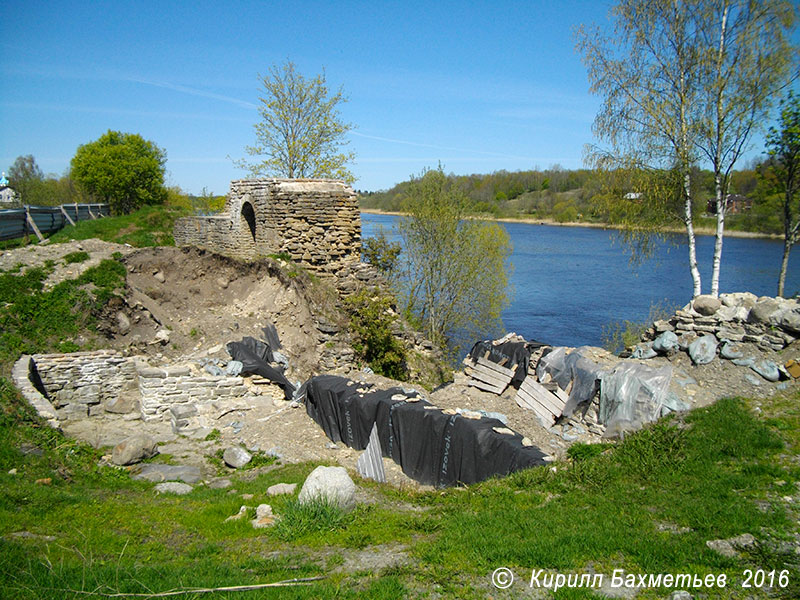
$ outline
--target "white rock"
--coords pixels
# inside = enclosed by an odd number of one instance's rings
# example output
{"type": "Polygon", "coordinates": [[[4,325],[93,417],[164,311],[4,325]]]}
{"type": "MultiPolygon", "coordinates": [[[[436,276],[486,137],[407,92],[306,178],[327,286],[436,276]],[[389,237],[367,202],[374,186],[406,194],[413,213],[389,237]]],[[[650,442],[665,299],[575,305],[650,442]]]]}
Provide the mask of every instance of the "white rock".
{"type": "Polygon", "coordinates": [[[267,495],[272,496],[286,494],[293,494],[298,484],[294,483],[292,484],[284,483],[279,483],[269,487],[267,490],[267,495]]]}
{"type": "Polygon", "coordinates": [[[112,463],[119,465],[129,465],[151,457],[157,454],[158,450],[156,442],[151,438],[144,434],[136,434],[119,443],[112,451],[112,463]]]}
{"type": "Polygon", "coordinates": [[[252,458],[252,455],[242,448],[238,446],[232,446],[225,449],[223,453],[223,460],[228,467],[237,468],[241,468],[250,462],[252,458]]]}
{"type": "Polygon", "coordinates": [[[298,498],[299,503],[306,503],[317,499],[326,500],[336,504],[345,511],[351,511],[355,506],[355,485],[345,469],[341,467],[331,467],[319,466],[308,477],[304,483],[298,498]]]}
{"type": "Polygon", "coordinates": [[[177,482],[164,482],[156,485],[154,489],[158,493],[170,493],[180,495],[184,495],[189,493],[193,490],[192,486],[185,483],[177,482]]]}

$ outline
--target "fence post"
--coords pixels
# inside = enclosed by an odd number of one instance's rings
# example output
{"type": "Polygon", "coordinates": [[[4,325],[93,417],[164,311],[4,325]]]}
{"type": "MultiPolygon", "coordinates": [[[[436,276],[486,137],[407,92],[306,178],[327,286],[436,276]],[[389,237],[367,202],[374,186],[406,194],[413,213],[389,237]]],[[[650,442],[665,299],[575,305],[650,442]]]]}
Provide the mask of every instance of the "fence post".
{"type": "MultiPolygon", "coordinates": [[[[65,216],[67,220],[71,225],[75,226],[75,221],[73,221],[71,217],[68,214],[63,205],[60,206],[61,213],[65,216]]],[[[77,218],[77,213],[76,216],[77,218]]]]}
{"type": "Polygon", "coordinates": [[[40,243],[44,242],[46,238],[44,238],[30,214],[28,205],[25,206],[26,216],[26,220],[33,230],[37,236],[40,243]]]}

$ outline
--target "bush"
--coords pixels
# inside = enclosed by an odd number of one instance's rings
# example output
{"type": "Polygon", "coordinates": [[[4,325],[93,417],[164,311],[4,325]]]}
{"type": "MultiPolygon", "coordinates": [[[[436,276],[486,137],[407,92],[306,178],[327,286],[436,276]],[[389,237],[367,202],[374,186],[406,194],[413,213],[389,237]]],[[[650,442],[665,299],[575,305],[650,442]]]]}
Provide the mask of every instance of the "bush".
{"type": "Polygon", "coordinates": [[[643,336],[653,322],[668,319],[674,314],[678,307],[669,303],[665,300],[651,305],[647,318],[643,321],[635,321],[627,320],[610,322],[602,328],[601,335],[603,347],[611,353],[618,354],[626,349],[636,345],[642,340],[643,336]]]}
{"type": "Polygon", "coordinates": [[[379,226],[374,236],[370,238],[365,239],[362,244],[362,252],[365,261],[371,264],[377,268],[385,275],[390,276],[395,272],[398,262],[399,255],[401,251],[401,244],[397,242],[391,242],[388,238],[386,231],[382,226],[379,226]]]}
{"type": "Polygon", "coordinates": [[[395,320],[391,313],[391,297],[371,297],[367,291],[363,291],[348,298],[345,303],[350,315],[351,327],[357,338],[353,345],[355,351],[376,373],[399,380],[407,380],[406,359],[406,351],[402,344],[392,333],[391,326],[395,320]]]}

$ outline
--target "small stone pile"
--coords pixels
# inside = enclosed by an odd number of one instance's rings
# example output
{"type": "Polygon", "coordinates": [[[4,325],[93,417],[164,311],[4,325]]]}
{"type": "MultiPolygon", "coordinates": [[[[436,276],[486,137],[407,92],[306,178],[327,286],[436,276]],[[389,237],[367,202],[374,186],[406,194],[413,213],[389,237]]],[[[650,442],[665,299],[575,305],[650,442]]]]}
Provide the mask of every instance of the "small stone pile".
{"type": "Polygon", "coordinates": [[[780,351],[800,337],[800,304],[797,299],[789,299],[766,297],[757,297],[750,292],[723,294],[718,298],[705,295],[699,296],[668,320],[656,321],[648,332],[646,339],[654,340],[661,334],[668,331],[674,332],[679,338],[683,336],[685,340],[710,334],[720,341],[753,343],[765,350],[780,351]]]}
{"type": "Polygon", "coordinates": [[[686,351],[696,365],[708,364],[718,355],[738,365],[750,367],[770,382],[780,379],[779,366],[770,361],[745,356],[743,344],[751,344],[765,352],[782,350],[800,338],[800,302],[796,299],[761,297],[746,292],[742,293],[723,294],[718,298],[710,296],[699,296],[668,320],[656,321],[644,336],[644,341],[633,350],[632,357],[646,359],[661,355],[669,356],[679,351],[686,351]]]}

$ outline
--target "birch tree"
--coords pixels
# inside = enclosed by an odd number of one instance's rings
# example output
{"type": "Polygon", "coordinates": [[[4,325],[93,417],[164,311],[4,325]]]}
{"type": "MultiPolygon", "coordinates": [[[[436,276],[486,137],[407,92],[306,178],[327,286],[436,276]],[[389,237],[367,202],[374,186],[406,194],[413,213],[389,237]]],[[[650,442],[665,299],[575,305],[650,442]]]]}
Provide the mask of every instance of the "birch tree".
{"type": "MultiPolygon", "coordinates": [[[[691,193],[691,168],[702,160],[710,164],[714,172],[717,225],[710,294],[718,295],[728,185],[732,168],[749,146],[753,132],[759,128],[773,104],[772,98],[797,70],[797,52],[788,39],[795,21],[795,8],[786,0],[654,0],[646,3],[638,0],[622,0],[611,10],[615,26],[612,38],[583,28],[578,32],[578,47],[588,68],[592,91],[605,99],[594,124],[594,132],[609,148],[592,148],[588,156],[597,163],[643,170],[676,169],[682,183],[682,217],[686,230],[694,297],[703,292],[697,264],[691,193]]],[[[646,200],[662,203],[667,196],[655,194],[646,200]]]]}
{"type": "MultiPolygon", "coordinates": [[[[587,157],[594,167],[656,173],[674,169],[679,174],[681,202],[680,218],[686,230],[689,264],[694,296],[701,294],[701,278],[697,263],[695,235],[692,214],[691,170],[696,161],[696,109],[701,92],[697,75],[699,60],[698,48],[699,34],[694,17],[698,2],[621,0],[610,12],[614,22],[613,34],[609,37],[597,28],[581,27],[577,33],[577,46],[587,67],[592,92],[603,97],[603,103],[594,123],[593,131],[608,147],[588,147],[587,157]]],[[[652,190],[647,201],[665,205],[672,190],[661,188],[652,190]]],[[[662,224],[651,220],[648,225],[657,228],[662,224]]]]}
{"type": "Polygon", "coordinates": [[[791,249],[800,237],[800,97],[790,93],[781,104],[779,128],[770,128],[767,138],[768,151],[772,159],[772,168],[783,196],[782,209],[783,209],[784,245],[777,290],[778,296],[783,296],[789,257],[791,249]]]}
{"type": "Polygon", "coordinates": [[[779,92],[795,74],[797,56],[789,38],[795,19],[795,8],[788,2],[777,0],[715,0],[702,3],[697,18],[702,36],[702,55],[701,70],[703,95],[697,142],[698,150],[712,167],[715,183],[716,229],[712,269],[711,295],[718,296],[728,190],[731,173],[736,163],[749,148],[752,134],[766,122],[779,92]]]}

